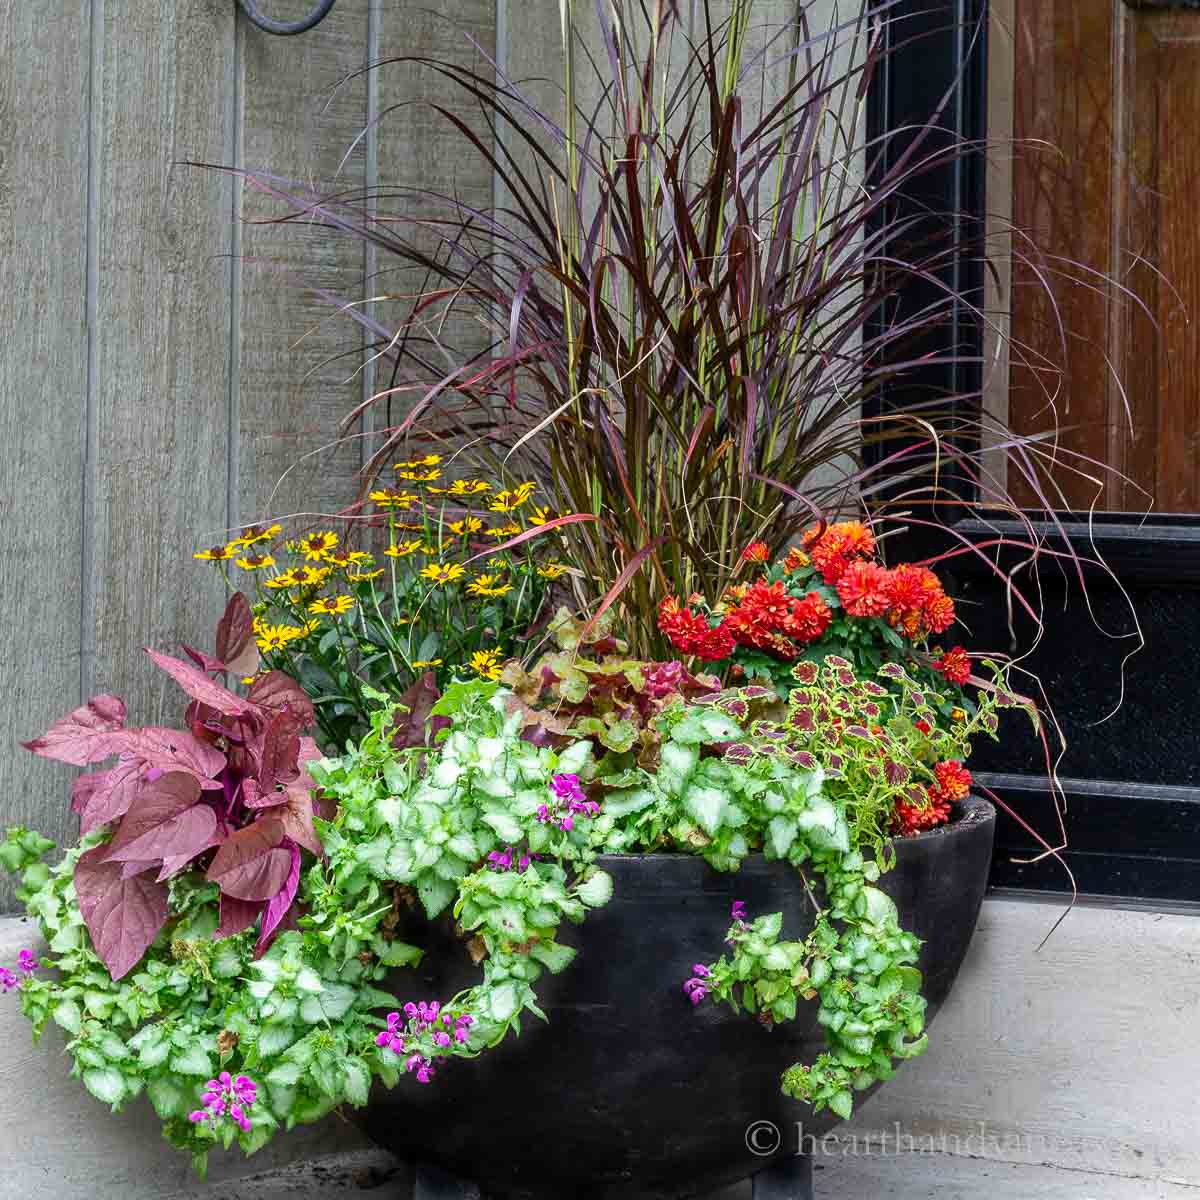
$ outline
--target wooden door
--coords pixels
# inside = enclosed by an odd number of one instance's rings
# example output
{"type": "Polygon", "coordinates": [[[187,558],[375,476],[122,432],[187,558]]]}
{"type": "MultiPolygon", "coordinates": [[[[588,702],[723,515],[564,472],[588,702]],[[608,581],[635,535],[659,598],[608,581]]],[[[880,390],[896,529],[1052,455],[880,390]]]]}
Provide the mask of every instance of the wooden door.
{"type": "MultiPolygon", "coordinates": [[[[1200,513],[1200,220],[1200,10],[1177,3],[1134,8],[1121,0],[997,0],[992,11],[993,198],[1028,237],[1014,243],[1009,296],[1014,347],[1006,376],[990,379],[989,398],[1019,432],[1057,434],[1062,457],[1046,483],[1057,488],[1064,507],[1163,513],[1200,513]],[[1004,153],[1011,128],[1012,154],[1004,153]]],[[[1020,497],[1032,502],[1034,489],[1017,487],[1020,497]]]]}

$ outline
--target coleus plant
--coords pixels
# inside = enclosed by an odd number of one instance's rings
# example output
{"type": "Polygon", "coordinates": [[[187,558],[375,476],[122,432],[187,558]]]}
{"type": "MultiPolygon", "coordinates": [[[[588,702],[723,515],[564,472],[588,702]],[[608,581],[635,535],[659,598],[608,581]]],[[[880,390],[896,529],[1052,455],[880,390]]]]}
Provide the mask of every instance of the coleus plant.
{"type": "Polygon", "coordinates": [[[110,826],[112,838],[82,851],[74,870],[75,892],[95,951],[117,981],[137,965],[168,919],[168,882],[199,866],[220,890],[219,938],[236,934],[261,921],[256,952],[263,953],[291,912],[300,879],[302,850],[319,856],[323,849],[313,822],[316,811],[306,764],[320,756],[315,742],[305,735],[315,722],[312,705],[298,684],[274,670],[256,677],[243,698],[215,678],[254,670],[258,662],[249,604],[239,592],[231,598],[217,630],[215,657],[185,647],[193,663],[147,649],[148,656],[190,697],[182,728],[126,727],[126,705],[116,696],[100,694],[62,718],[24,747],[42,757],[85,768],[115,758],[109,767],[80,776],[71,789],[84,837],[110,826]]]}

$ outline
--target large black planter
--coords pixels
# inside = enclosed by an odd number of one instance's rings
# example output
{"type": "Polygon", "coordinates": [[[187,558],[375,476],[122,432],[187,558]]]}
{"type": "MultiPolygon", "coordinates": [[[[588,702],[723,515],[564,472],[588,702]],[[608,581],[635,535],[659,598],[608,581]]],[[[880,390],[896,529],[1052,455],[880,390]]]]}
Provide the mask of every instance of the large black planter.
{"type": "MultiPolygon", "coordinates": [[[[428,1087],[407,1078],[393,1091],[380,1090],[357,1117],[370,1138],[400,1156],[430,1161],[480,1183],[485,1195],[522,1200],[676,1199],[746,1178],[772,1161],[747,1147],[747,1130],[756,1122],[770,1122],[783,1132],[780,1157],[797,1151],[797,1124],[818,1137],[838,1123],[780,1095],[779,1076],[793,1061],[813,1059],[823,1043],[812,1004],[793,1023],[770,1031],[709,1001],[694,1011],[680,989],[693,964],[719,956],[733,899],[745,900],[751,915],[783,910],[785,937],[800,938],[812,927],[811,905],[794,870],[755,855],[735,875],[720,875],[695,856],[606,856],[601,863],[615,878],[615,898],[562,937],[581,951],[567,972],[539,983],[539,996],[550,1023],[529,1020],[520,1034],[476,1060],[449,1062],[428,1087]]],[[[902,924],[925,941],[920,960],[931,1017],[949,994],[977,922],[992,852],[995,816],[989,803],[966,800],[954,824],[896,844],[897,863],[881,884],[898,905],[902,924]]],[[[442,931],[419,972],[400,972],[389,982],[402,999],[447,998],[479,978],[463,947],[442,931]]],[[[769,1146],[770,1133],[759,1135],[758,1149],[769,1146]]]]}

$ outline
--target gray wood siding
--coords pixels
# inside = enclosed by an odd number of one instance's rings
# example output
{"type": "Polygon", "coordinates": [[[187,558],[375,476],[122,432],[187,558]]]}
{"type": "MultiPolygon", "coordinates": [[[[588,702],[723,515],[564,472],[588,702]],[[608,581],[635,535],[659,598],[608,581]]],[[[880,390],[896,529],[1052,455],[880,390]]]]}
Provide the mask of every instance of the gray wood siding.
{"type": "MultiPolygon", "coordinates": [[[[0,710],[0,828],[24,823],[63,841],[75,833],[65,802],[72,771],[30,756],[16,747],[96,691],[114,691],[128,702],[131,723],[174,722],[182,711],[178,690],[149,666],[141,647],[207,646],[223,597],[215,577],[190,553],[257,519],[335,512],[352,500],[374,428],[369,418],[348,444],[334,445],[340,419],[376,387],[358,326],[304,285],[359,302],[419,286],[355,240],[303,223],[269,224],[284,210],[228,173],[188,166],[189,161],[265,170],[324,191],[377,193],[380,216],[409,209],[413,187],[456,193],[482,208],[506,198],[479,157],[426,101],[445,103],[489,142],[491,134],[476,105],[412,62],[361,69],[402,55],[451,58],[489,72],[491,58],[537,102],[560,114],[562,57],[558,0],[340,0],[319,28],[297,37],[273,38],[250,25],[227,0],[46,0],[42,4],[0,3],[0,504],[11,547],[0,570],[0,647],[9,697],[0,710]]],[[[774,30],[801,0],[761,0],[757,23],[774,30]]],[[[406,311],[410,300],[389,298],[367,306],[390,325],[406,311]]],[[[595,5],[579,0],[577,17],[585,39],[596,46],[595,5]]],[[[289,19],[309,10],[309,0],[270,0],[270,14],[289,19]]],[[[448,334],[464,351],[482,347],[482,331],[465,324],[448,334]]],[[[0,913],[14,908],[6,876],[0,879],[0,913]]]]}
{"type": "MultiPolygon", "coordinates": [[[[187,166],[188,160],[263,169],[328,190],[455,188],[488,203],[493,181],[474,156],[458,151],[444,121],[408,101],[433,95],[432,82],[413,67],[393,66],[341,82],[376,58],[431,53],[487,66],[467,37],[496,52],[497,0],[342,0],[318,29],[292,39],[266,36],[239,16],[231,0],[50,0],[0,5],[0,503],[10,546],[0,570],[0,647],[8,696],[0,707],[0,829],[22,823],[63,841],[76,833],[66,802],[73,771],[35,758],[17,747],[97,690],[123,696],[133,722],[176,722],[181,696],[144,658],[142,646],[207,645],[223,599],[216,579],[190,552],[259,517],[335,512],[353,498],[363,439],[331,449],[340,419],[369,392],[374,376],[362,368],[362,334],[301,283],[360,301],[377,266],[361,245],[310,226],[260,224],[281,211],[225,174],[187,166]],[[369,120],[394,105],[402,105],[374,127],[369,120]]],[[[308,0],[270,0],[271,15],[299,16],[308,0]]],[[[557,3],[538,0],[553,17],[537,35],[557,42],[557,3]]],[[[0,877],[0,913],[15,908],[8,876],[0,877]]]]}

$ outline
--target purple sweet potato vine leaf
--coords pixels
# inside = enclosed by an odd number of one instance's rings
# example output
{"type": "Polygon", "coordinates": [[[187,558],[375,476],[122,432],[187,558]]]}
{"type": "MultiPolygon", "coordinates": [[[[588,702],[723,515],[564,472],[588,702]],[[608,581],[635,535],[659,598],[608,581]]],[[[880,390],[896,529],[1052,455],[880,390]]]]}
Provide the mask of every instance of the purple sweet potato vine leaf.
{"type": "Polygon", "coordinates": [[[250,662],[247,644],[254,647],[250,607],[240,595],[231,600],[217,633],[217,658],[188,650],[196,665],[149,650],[150,659],[175,680],[190,699],[185,715],[186,731],[162,727],[126,728],[126,708],[118,698],[104,694],[73,711],[25,746],[37,755],[81,767],[116,759],[114,765],[79,776],[70,799],[85,834],[109,828],[111,839],[84,852],[75,868],[76,892],[94,949],[116,980],[131,971],[169,920],[167,880],[186,870],[200,870],[221,890],[219,936],[231,936],[262,922],[256,951],[263,954],[280,928],[291,924],[304,852],[319,856],[324,852],[312,818],[320,811],[306,764],[321,755],[315,742],[304,734],[315,724],[312,703],[294,681],[276,671],[259,678],[244,699],[209,676],[244,669],[250,662]]]}

